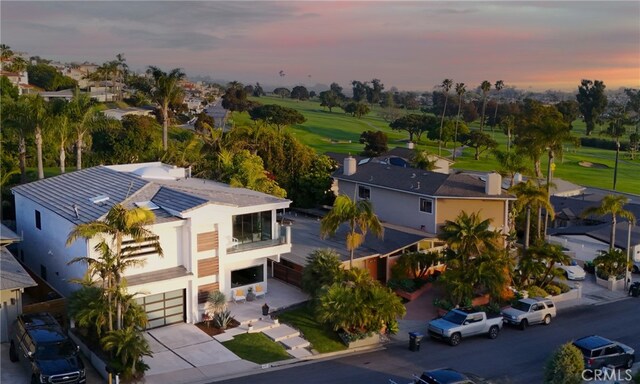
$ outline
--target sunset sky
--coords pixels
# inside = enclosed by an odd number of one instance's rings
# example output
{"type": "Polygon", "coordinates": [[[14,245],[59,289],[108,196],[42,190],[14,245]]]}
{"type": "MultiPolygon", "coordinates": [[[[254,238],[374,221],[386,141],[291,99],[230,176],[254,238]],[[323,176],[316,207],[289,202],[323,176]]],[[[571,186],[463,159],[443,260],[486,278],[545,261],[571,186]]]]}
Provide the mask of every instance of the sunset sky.
{"type": "Polygon", "coordinates": [[[168,70],[180,66],[189,76],[206,75],[218,79],[286,86],[338,83],[348,89],[352,80],[367,81],[380,78],[388,90],[392,85],[403,90],[430,90],[446,77],[474,88],[484,80],[494,82],[500,78],[509,86],[533,90],[575,90],[583,78],[603,80],[609,89],[623,87],[640,88],[640,2],[586,1],[525,2],[337,1],[246,2],[242,1],[171,2],[167,1],[90,2],[12,2],[3,0],[0,4],[0,41],[15,50],[53,60],[106,62],[123,52],[131,69],[143,70],[150,64],[168,70]],[[281,69],[286,75],[278,76],[281,69]]]}

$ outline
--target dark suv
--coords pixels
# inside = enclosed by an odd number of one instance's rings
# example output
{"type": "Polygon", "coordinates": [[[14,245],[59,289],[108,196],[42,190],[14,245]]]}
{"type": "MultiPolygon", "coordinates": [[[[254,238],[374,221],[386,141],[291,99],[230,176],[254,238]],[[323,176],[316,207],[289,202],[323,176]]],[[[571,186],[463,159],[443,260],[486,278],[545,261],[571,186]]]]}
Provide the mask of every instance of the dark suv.
{"type": "Polygon", "coordinates": [[[51,314],[47,313],[20,314],[12,326],[9,356],[11,361],[16,362],[20,361],[32,372],[31,383],[80,384],[86,383],[86,379],[84,365],[79,355],[79,349],[68,337],[51,314]]]}
{"type": "Polygon", "coordinates": [[[619,342],[613,341],[597,335],[592,335],[574,341],[573,345],[577,347],[583,354],[586,369],[597,369],[608,366],[623,367],[628,369],[632,367],[635,359],[635,353],[632,348],[619,342]]]}

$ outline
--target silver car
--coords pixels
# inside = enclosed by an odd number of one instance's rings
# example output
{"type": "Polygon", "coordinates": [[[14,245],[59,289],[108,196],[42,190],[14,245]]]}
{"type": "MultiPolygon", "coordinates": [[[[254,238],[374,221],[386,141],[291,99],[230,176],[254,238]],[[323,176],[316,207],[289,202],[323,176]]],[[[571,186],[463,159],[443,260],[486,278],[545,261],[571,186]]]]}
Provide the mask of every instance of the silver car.
{"type": "Polygon", "coordinates": [[[556,308],[552,300],[540,298],[519,299],[513,306],[505,308],[501,312],[504,322],[510,324],[518,326],[523,330],[527,328],[528,325],[540,323],[546,325],[550,324],[552,318],[556,317],[556,308]]]}

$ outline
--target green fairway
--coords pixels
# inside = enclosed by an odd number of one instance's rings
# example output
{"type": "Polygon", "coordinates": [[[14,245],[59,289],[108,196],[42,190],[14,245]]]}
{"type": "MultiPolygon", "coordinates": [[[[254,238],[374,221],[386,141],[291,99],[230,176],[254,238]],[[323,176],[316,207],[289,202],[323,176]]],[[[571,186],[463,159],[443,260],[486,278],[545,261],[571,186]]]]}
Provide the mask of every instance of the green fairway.
{"type": "MultiPolygon", "coordinates": [[[[296,109],[308,119],[305,123],[287,128],[297,138],[320,153],[331,152],[359,154],[363,149],[363,144],[359,143],[360,134],[366,130],[380,130],[386,133],[389,139],[389,148],[406,145],[408,133],[391,130],[386,122],[378,115],[380,108],[375,108],[365,117],[358,119],[344,113],[342,109],[335,107],[331,113],[319,105],[318,101],[301,101],[273,96],[250,98],[263,104],[276,104],[296,109]]],[[[554,176],[580,185],[611,189],[613,185],[615,151],[586,147],[575,148],[567,144],[563,156],[556,157],[556,169],[554,176]],[[585,167],[578,164],[582,162],[605,164],[608,168],[585,167]]],[[[631,161],[626,153],[621,152],[618,172],[617,191],[640,194],[640,158],[631,161]]],[[[456,157],[455,169],[485,171],[498,170],[498,165],[491,152],[485,152],[479,161],[473,159],[474,150],[466,147],[461,157],[456,157]]],[[[503,132],[486,130],[499,144],[499,149],[507,150],[507,137],[503,132]]],[[[437,154],[437,143],[429,140],[423,135],[422,140],[417,143],[417,147],[437,154]]],[[[579,137],[585,136],[585,124],[581,121],[574,121],[573,134],[579,137]]],[[[236,124],[246,124],[250,122],[249,113],[236,114],[232,115],[236,124]]],[[[449,143],[441,154],[450,158],[454,144],[449,143]]],[[[591,137],[606,138],[599,134],[603,128],[597,127],[591,137]]],[[[547,155],[542,157],[542,170],[546,172],[547,155]]]]}

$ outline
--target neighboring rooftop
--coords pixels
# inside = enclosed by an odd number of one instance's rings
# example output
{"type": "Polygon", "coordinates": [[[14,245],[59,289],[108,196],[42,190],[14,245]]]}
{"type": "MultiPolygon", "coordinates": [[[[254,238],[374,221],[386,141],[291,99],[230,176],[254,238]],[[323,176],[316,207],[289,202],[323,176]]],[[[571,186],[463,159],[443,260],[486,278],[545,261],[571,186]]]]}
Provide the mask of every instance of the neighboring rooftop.
{"type": "MultiPolygon", "coordinates": [[[[604,223],[606,224],[592,225],[574,226],[562,228],[549,228],[548,231],[549,235],[561,236],[562,235],[582,235],[590,237],[604,243],[608,244],[610,240],[611,227],[611,223],[604,223]]],[[[629,238],[629,232],[631,236],[630,241],[632,246],[640,245],[640,227],[637,225],[631,227],[630,233],[628,222],[624,221],[616,223],[615,238],[615,247],[619,249],[626,249],[629,238]]]]}
{"type": "Polygon", "coordinates": [[[37,284],[6,247],[2,246],[0,249],[0,290],[20,289],[30,287],[38,285],[37,284]]]}

